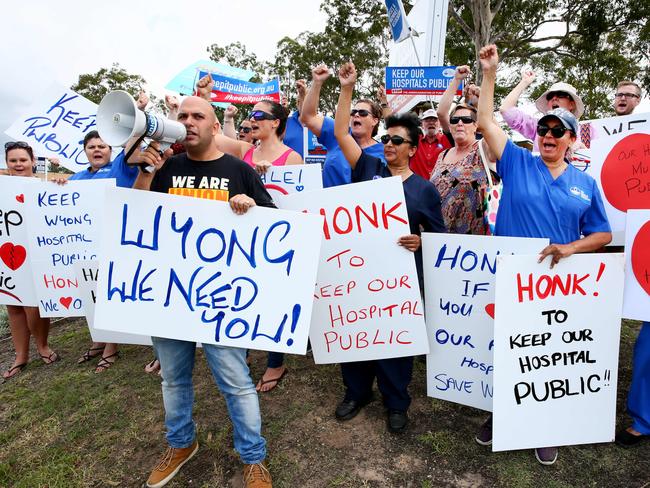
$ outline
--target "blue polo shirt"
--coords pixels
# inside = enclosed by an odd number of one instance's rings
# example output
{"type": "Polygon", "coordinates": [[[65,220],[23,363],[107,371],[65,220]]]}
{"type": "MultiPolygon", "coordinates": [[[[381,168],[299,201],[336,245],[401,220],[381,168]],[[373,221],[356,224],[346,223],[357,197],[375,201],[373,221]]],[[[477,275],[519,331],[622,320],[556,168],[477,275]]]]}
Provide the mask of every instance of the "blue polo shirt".
{"type": "Polygon", "coordinates": [[[126,188],[132,187],[138,174],[138,167],[126,164],[124,157],[124,151],[121,151],[113,161],[93,172],[90,171],[91,166],[70,176],[67,180],[88,180],[112,178],[116,179],[116,186],[126,188]]]}
{"type": "Polygon", "coordinates": [[[300,124],[298,111],[294,111],[287,119],[285,133],[283,139],[283,143],[299,154],[304,158],[303,152],[304,148],[304,135],[303,126],[300,124]]]}
{"type": "MultiPolygon", "coordinates": [[[[318,138],[318,142],[327,148],[327,154],[322,173],[323,181],[323,186],[326,188],[351,183],[351,169],[340,148],[334,134],[334,120],[330,117],[324,117],[320,135],[318,138]]],[[[363,149],[363,152],[369,155],[380,159],[385,163],[383,148],[383,144],[377,143],[363,149]]]]}
{"type": "Polygon", "coordinates": [[[549,238],[552,244],[566,244],[596,232],[610,232],[611,228],[608,222],[600,192],[594,179],[570,164],[563,174],[554,180],[540,156],[534,156],[527,150],[517,146],[509,139],[501,158],[497,162],[497,172],[502,179],[504,187],[498,210],[495,234],[499,236],[549,238]]]}

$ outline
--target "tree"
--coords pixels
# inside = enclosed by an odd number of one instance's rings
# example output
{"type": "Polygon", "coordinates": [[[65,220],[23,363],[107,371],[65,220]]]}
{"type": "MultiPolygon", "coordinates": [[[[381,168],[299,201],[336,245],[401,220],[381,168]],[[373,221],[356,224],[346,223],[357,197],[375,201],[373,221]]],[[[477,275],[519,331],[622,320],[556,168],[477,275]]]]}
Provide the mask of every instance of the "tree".
{"type": "Polygon", "coordinates": [[[114,63],[110,69],[102,68],[95,73],[85,74],[80,75],[77,83],[71,87],[77,93],[98,104],[101,100],[108,92],[116,90],[124,90],[128,92],[136,99],[146,83],[145,79],[139,75],[134,75],[127,73],[125,69],[121,68],[118,63],[114,63]]]}

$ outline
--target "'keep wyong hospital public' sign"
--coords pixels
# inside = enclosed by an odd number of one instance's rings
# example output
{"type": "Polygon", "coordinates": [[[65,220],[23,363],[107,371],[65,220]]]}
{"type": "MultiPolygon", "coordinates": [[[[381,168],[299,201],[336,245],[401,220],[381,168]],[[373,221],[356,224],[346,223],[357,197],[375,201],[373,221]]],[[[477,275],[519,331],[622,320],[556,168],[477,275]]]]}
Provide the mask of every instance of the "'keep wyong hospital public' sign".
{"type": "Polygon", "coordinates": [[[305,354],[321,238],[319,218],[313,216],[254,206],[244,215],[235,215],[227,203],[149,192],[139,192],[117,188],[107,193],[103,223],[105,233],[101,248],[94,327],[101,329],[228,346],[305,354]]]}

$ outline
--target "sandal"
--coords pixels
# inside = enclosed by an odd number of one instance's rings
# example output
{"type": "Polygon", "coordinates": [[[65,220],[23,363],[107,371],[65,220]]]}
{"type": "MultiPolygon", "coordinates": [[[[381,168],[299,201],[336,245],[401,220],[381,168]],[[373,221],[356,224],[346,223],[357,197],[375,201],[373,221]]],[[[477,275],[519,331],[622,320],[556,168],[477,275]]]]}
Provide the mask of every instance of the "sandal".
{"type": "Polygon", "coordinates": [[[101,373],[105,371],[111,367],[119,357],[119,351],[106,357],[102,356],[96,367],[95,373],[101,373]],[[109,361],[110,358],[116,358],[112,361],[109,361]]]}
{"type": "Polygon", "coordinates": [[[266,380],[260,379],[257,384],[256,390],[261,393],[267,393],[271,391],[278,386],[282,379],[285,377],[288,372],[288,368],[285,368],[281,375],[278,377],[266,380]],[[275,383],[273,386],[266,390],[262,390],[263,386],[270,383],[275,383]]]}
{"type": "Polygon", "coordinates": [[[15,376],[21,373],[23,369],[27,366],[27,363],[22,363],[12,367],[3,373],[2,378],[3,379],[2,383],[5,383],[15,376]]]}
{"type": "Polygon", "coordinates": [[[46,365],[49,365],[60,360],[61,359],[59,355],[55,352],[54,351],[49,355],[40,355],[41,358],[46,365]]]}
{"type": "Polygon", "coordinates": [[[105,347],[106,346],[100,346],[98,347],[94,347],[96,348],[91,347],[84,352],[82,356],[78,359],[77,364],[81,364],[91,360],[92,359],[100,355],[103,351],[105,347]]]}
{"type": "Polygon", "coordinates": [[[160,365],[158,358],[154,358],[153,360],[146,365],[144,369],[146,373],[150,374],[155,372],[159,372],[161,368],[160,365]]]}

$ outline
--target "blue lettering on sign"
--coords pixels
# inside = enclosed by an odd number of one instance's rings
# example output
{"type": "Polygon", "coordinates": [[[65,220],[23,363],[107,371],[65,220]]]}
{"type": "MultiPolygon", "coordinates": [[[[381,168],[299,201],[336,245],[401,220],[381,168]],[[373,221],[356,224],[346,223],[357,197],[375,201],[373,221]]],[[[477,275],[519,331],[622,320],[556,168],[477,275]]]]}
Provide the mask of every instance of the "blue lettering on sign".
{"type": "Polygon", "coordinates": [[[471,342],[471,335],[464,336],[462,335],[457,335],[453,333],[450,333],[444,329],[438,329],[435,334],[435,338],[438,343],[442,345],[448,344],[455,346],[464,346],[466,345],[473,349],[475,346],[471,342]]]}
{"type": "Polygon", "coordinates": [[[147,272],[141,280],[140,276],[143,262],[140,260],[133,276],[130,288],[131,288],[131,293],[127,295],[126,288],[128,283],[124,282],[117,286],[113,286],[113,279],[114,261],[109,261],[108,286],[108,290],[107,297],[109,302],[116,293],[117,293],[121,302],[130,301],[153,301],[153,299],[144,295],[151,291],[152,287],[144,288],[147,279],[157,270],[155,268],[147,272]]]}
{"type": "Polygon", "coordinates": [[[488,383],[484,381],[481,381],[481,390],[484,398],[492,398],[493,396],[493,387],[488,383]]]}
{"type": "Polygon", "coordinates": [[[498,251],[493,257],[484,252],[480,257],[474,251],[468,250],[464,251],[462,255],[460,253],[462,246],[459,245],[453,253],[447,256],[447,244],[443,244],[440,249],[434,265],[434,267],[439,268],[444,264],[448,264],[450,270],[457,267],[466,272],[471,272],[477,269],[481,271],[487,270],[492,274],[496,274],[496,260],[501,251],[498,251]]]}
{"type": "Polygon", "coordinates": [[[472,393],[472,386],[474,382],[466,380],[459,380],[452,377],[444,373],[440,373],[434,376],[434,380],[436,381],[436,389],[440,391],[447,391],[449,390],[467,393],[472,393]]]}

